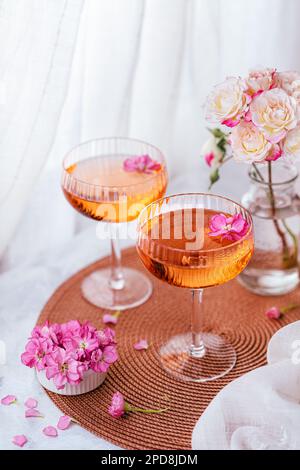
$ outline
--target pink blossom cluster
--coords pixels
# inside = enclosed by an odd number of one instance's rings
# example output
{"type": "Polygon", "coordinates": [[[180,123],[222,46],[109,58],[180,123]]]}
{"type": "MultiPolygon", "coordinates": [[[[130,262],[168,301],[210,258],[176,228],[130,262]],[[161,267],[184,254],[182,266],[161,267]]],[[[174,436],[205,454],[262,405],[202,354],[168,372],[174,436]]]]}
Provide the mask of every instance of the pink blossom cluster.
{"type": "MultiPolygon", "coordinates": [[[[233,155],[236,160],[254,163],[270,161],[274,161],[284,155],[290,157],[300,156],[300,72],[279,72],[275,69],[262,69],[264,70],[251,71],[247,78],[240,78],[230,77],[224,82],[216,86],[209,96],[207,102],[207,111],[206,116],[209,121],[221,124],[230,129],[229,143],[232,149],[233,155]]],[[[206,162],[211,165],[212,157],[206,162]]]]}
{"type": "Polygon", "coordinates": [[[21,358],[23,364],[38,371],[44,370],[48,380],[52,379],[58,390],[63,389],[67,383],[75,385],[80,383],[83,379],[83,374],[89,370],[99,373],[103,373],[107,371],[110,365],[114,363],[118,358],[116,347],[114,331],[109,328],[102,330],[98,330],[88,322],[82,323],[76,320],[73,320],[63,324],[49,324],[47,321],[44,326],[36,326],[33,330],[21,358]]]}

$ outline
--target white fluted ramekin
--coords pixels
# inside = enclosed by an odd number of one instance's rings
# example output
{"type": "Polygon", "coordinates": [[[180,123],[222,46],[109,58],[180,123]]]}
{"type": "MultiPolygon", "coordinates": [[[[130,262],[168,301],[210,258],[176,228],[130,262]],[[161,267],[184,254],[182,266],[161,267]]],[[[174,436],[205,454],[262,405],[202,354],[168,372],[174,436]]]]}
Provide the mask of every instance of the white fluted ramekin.
{"type": "Polygon", "coordinates": [[[45,373],[45,369],[41,371],[37,372],[37,376],[38,380],[43,387],[52,392],[61,395],[66,395],[70,396],[79,395],[90,392],[98,387],[102,384],[106,377],[106,373],[97,373],[91,370],[84,373],[82,382],[77,385],[66,384],[63,390],[58,390],[53,382],[53,380],[48,380],[45,373]]]}

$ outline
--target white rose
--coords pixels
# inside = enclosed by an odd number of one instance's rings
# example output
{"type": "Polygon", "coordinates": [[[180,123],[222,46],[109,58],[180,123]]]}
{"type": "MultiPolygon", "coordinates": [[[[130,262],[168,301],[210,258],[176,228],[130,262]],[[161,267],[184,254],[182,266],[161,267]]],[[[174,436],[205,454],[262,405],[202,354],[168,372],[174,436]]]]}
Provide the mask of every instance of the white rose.
{"type": "Polygon", "coordinates": [[[206,117],[209,121],[224,124],[230,127],[233,127],[239,124],[241,116],[244,114],[247,109],[249,101],[249,97],[245,93],[245,84],[243,80],[231,77],[226,80],[226,81],[216,86],[208,97],[207,102],[206,117]]]}
{"type": "Polygon", "coordinates": [[[283,89],[288,95],[293,97],[296,101],[298,106],[297,115],[298,113],[298,120],[300,117],[300,74],[294,70],[290,72],[283,72],[276,74],[276,86],[283,89]]]}
{"type": "Polygon", "coordinates": [[[261,91],[265,91],[270,89],[273,83],[275,73],[275,69],[268,68],[263,70],[256,70],[250,71],[249,75],[246,81],[248,88],[247,92],[253,95],[261,91]]]}
{"type": "Polygon", "coordinates": [[[253,100],[250,107],[251,114],[253,123],[261,130],[269,141],[275,144],[282,140],[286,135],[288,130],[295,128],[297,124],[297,105],[296,100],[281,89],[277,88],[263,92],[253,100]]]}
{"type": "Polygon", "coordinates": [[[285,91],[292,97],[295,90],[295,88],[298,88],[300,80],[300,75],[298,72],[294,71],[289,71],[291,72],[284,72],[276,73],[275,78],[275,82],[277,87],[281,88],[285,91]]]}
{"type": "Polygon", "coordinates": [[[299,157],[300,155],[300,126],[297,126],[296,128],[288,132],[288,133],[284,142],[283,149],[284,154],[288,157],[299,157]]]}
{"type": "Polygon", "coordinates": [[[262,132],[252,123],[243,121],[239,126],[233,129],[230,139],[234,158],[238,161],[248,162],[251,163],[264,161],[269,156],[272,151],[272,144],[267,140],[262,132]]]}

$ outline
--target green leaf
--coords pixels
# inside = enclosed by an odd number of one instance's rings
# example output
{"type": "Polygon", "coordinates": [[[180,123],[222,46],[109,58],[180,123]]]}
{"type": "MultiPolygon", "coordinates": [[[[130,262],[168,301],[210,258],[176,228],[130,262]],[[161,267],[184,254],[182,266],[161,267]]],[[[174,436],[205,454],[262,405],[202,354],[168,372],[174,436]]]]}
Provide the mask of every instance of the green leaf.
{"type": "Polygon", "coordinates": [[[222,139],[226,137],[226,136],[222,130],[218,128],[210,129],[210,128],[208,129],[210,133],[212,133],[213,136],[218,139],[222,139]]]}
{"type": "Polygon", "coordinates": [[[210,184],[209,189],[213,188],[212,187],[220,178],[219,170],[217,169],[213,171],[210,175],[210,184]]]}
{"type": "Polygon", "coordinates": [[[217,147],[224,153],[226,152],[226,149],[227,141],[223,136],[217,143],[217,147]]]}

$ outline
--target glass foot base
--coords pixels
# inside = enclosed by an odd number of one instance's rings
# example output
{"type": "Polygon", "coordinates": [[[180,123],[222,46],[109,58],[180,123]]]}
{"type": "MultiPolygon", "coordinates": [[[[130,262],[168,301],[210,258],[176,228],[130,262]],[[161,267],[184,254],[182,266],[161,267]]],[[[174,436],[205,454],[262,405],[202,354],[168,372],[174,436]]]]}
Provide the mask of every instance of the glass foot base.
{"type": "Polygon", "coordinates": [[[253,293],[264,296],[277,296],[286,294],[297,288],[299,284],[299,273],[298,268],[286,270],[267,270],[251,268],[247,267],[237,278],[241,285],[253,293]]]}
{"type": "Polygon", "coordinates": [[[149,279],[140,272],[129,268],[123,268],[123,273],[125,282],[123,288],[119,290],[113,290],[110,286],[109,282],[111,273],[110,268],[99,270],[94,272],[83,280],[81,288],[83,297],[92,304],[96,306],[104,309],[119,310],[123,310],[139,306],[148,300],[152,293],[152,285],[149,279]]]}
{"type": "Polygon", "coordinates": [[[209,333],[203,333],[201,336],[204,344],[205,352],[202,357],[192,357],[189,351],[191,343],[191,334],[184,334],[173,337],[165,344],[160,348],[160,357],[162,366],[168,374],[179,380],[202,383],[203,382],[211,381],[224,376],[233,369],[236,363],[236,353],[232,346],[222,337],[209,333]]]}

